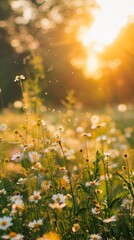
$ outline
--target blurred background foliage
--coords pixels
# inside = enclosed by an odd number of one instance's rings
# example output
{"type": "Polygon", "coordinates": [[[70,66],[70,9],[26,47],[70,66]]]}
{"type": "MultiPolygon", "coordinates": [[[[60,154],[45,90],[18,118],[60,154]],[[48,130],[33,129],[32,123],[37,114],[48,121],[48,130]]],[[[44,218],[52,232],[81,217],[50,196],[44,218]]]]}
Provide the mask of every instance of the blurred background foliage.
{"type": "MultiPolygon", "coordinates": [[[[24,74],[29,78],[24,58],[34,56],[34,67],[41,64],[37,61],[41,58],[44,69],[44,75],[40,86],[43,90],[42,95],[49,104],[57,105],[61,104],[61,99],[64,99],[69,89],[73,89],[78,99],[83,102],[85,106],[96,107],[103,107],[104,104],[129,103],[134,103],[134,78],[133,74],[134,64],[134,50],[133,46],[134,38],[134,24],[133,19],[123,28],[118,36],[100,55],[103,66],[101,70],[101,74],[96,78],[92,75],[84,74],[82,67],[76,67],[72,63],[77,60],[86,58],[86,50],[77,37],[80,26],[90,26],[93,21],[92,11],[98,7],[97,3],[92,0],[4,0],[0,0],[0,64],[0,83],[3,105],[5,106],[17,99],[21,99],[21,92],[19,86],[13,82],[16,75],[24,74]]],[[[29,69],[31,77],[34,68],[29,69]]],[[[89,48],[89,58],[91,52],[89,48]]]]}

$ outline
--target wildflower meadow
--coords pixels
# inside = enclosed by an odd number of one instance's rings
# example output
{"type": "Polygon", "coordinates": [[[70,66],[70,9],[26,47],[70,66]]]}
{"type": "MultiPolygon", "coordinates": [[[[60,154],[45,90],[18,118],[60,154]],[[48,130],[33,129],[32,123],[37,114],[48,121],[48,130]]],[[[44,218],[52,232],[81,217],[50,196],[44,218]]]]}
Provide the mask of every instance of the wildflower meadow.
{"type": "MultiPolygon", "coordinates": [[[[27,85],[32,83],[23,75],[15,77],[14,84],[19,84],[22,94],[22,100],[14,102],[12,109],[3,109],[0,122],[0,239],[24,240],[89,240],[114,239],[127,240],[134,239],[134,171],[133,167],[134,155],[133,147],[134,137],[134,128],[132,124],[130,127],[125,118],[127,110],[131,115],[133,109],[127,109],[126,105],[120,105],[115,109],[118,120],[114,117],[114,113],[109,110],[105,112],[95,113],[82,109],[76,99],[73,91],[69,92],[66,98],[62,102],[64,106],[60,109],[48,109],[37,95],[28,99],[29,93],[27,85]]],[[[36,81],[36,87],[37,93],[39,92],[37,80],[36,81]]]]}
{"type": "Polygon", "coordinates": [[[134,72],[134,0],[0,0],[0,240],[134,240],[134,72]]]}

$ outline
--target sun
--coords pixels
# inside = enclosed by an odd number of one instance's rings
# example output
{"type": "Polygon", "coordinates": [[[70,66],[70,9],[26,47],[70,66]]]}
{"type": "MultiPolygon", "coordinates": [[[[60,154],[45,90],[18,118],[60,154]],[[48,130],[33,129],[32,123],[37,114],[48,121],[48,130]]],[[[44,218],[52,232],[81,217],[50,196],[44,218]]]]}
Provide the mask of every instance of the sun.
{"type": "Polygon", "coordinates": [[[95,76],[98,71],[104,64],[102,64],[100,58],[99,60],[100,53],[104,52],[107,46],[112,44],[117,37],[125,26],[128,25],[134,16],[134,0],[96,0],[97,5],[98,7],[92,10],[92,13],[94,20],[91,26],[82,26],[80,27],[77,35],[77,39],[83,46],[89,54],[88,56],[87,54],[87,59],[84,65],[88,66],[85,69],[85,75],[95,77],[95,76]]]}
{"type": "MultiPolygon", "coordinates": [[[[129,21],[131,16],[134,15],[134,0],[97,0],[98,8],[94,10],[93,11],[92,13],[94,17],[94,21],[90,28],[81,28],[79,33],[78,34],[78,38],[82,43],[85,47],[86,46],[93,44],[97,44],[97,46],[102,45],[102,47],[104,47],[112,43],[118,35],[123,27],[128,24],[129,21]]],[[[99,49],[95,48],[96,52],[99,49]]]]}

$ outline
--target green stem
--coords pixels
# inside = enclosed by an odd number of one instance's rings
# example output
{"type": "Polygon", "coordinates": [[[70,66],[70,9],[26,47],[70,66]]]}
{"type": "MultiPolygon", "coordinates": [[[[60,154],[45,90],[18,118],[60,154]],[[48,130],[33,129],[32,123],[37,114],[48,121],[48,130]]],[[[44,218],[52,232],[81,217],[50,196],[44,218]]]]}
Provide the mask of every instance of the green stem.
{"type": "Polygon", "coordinates": [[[74,209],[74,214],[76,210],[75,201],[75,196],[74,198],[72,183],[71,178],[71,174],[69,170],[68,164],[63,148],[61,142],[59,142],[59,144],[61,148],[65,161],[65,163],[68,175],[69,179],[70,188],[72,196],[74,209]]]}
{"type": "Polygon", "coordinates": [[[86,136],[84,137],[85,141],[85,144],[86,156],[88,160],[88,149],[86,136]]]}
{"type": "Polygon", "coordinates": [[[22,90],[22,96],[24,92],[22,81],[20,79],[19,83],[20,81],[21,92],[22,90]]]}
{"type": "Polygon", "coordinates": [[[1,110],[2,112],[3,106],[3,100],[2,93],[2,89],[0,87],[0,100],[1,110]]]}

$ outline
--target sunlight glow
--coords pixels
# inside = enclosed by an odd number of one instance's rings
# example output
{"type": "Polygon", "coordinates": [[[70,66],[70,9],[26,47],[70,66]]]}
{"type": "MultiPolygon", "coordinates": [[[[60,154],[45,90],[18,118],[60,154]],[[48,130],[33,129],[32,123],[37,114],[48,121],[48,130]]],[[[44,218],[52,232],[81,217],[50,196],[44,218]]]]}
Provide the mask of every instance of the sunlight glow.
{"type": "Polygon", "coordinates": [[[99,69],[102,67],[102,63],[97,56],[98,55],[94,52],[90,53],[89,54],[89,55],[86,61],[85,67],[84,68],[85,76],[94,76],[95,79],[99,79],[101,77],[101,73],[99,69]],[[95,73],[97,74],[94,74],[95,73]]]}
{"type": "Polygon", "coordinates": [[[90,77],[95,78],[93,79],[97,80],[102,77],[102,73],[101,69],[103,68],[104,64],[104,62],[98,58],[98,57],[97,53],[91,50],[87,51],[86,61],[84,58],[78,57],[74,58],[71,60],[71,64],[76,68],[79,69],[83,69],[84,76],[87,78],[90,77]]]}
{"type": "Polygon", "coordinates": [[[100,46],[105,46],[111,44],[115,39],[118,35],[123,27],[128,24],[129,21],[131,16],[134,15],[134,0],[97,0],[99,7],[93,11],[94,21],[90,28],[81,28],[78,37],[84,46],[87,46],[94,43],[100,44],[100,46]]]}
{"type": "Polygon", "coordinates": [[[132,22],[132,19],[134,15],[134,0],[96,0],[96,2],[98,6],[98,8],[92,10],[92,14],[94,19],[93,23],[88,27],[82,26],[79,30],[77,37],[78,41],[80,41],[85,48],[89,48],[92,52],[89,57],[87,57],[86,65],[87,64],[88,64],[89,70],[89,76],[94,74],[96,73],[97,68],[101,67],[99,66],[101,65],[96,62],[99,62],[99,54],[103,52],[108,45],[112,44],[112,43],[117,37],[120,33],[123,27],[124,27],[130,22],[132,22]],[[93,56],[93,59],[90,58],[93,56]],[[94,50],[94,55],[93,53],[94,50]]]}

